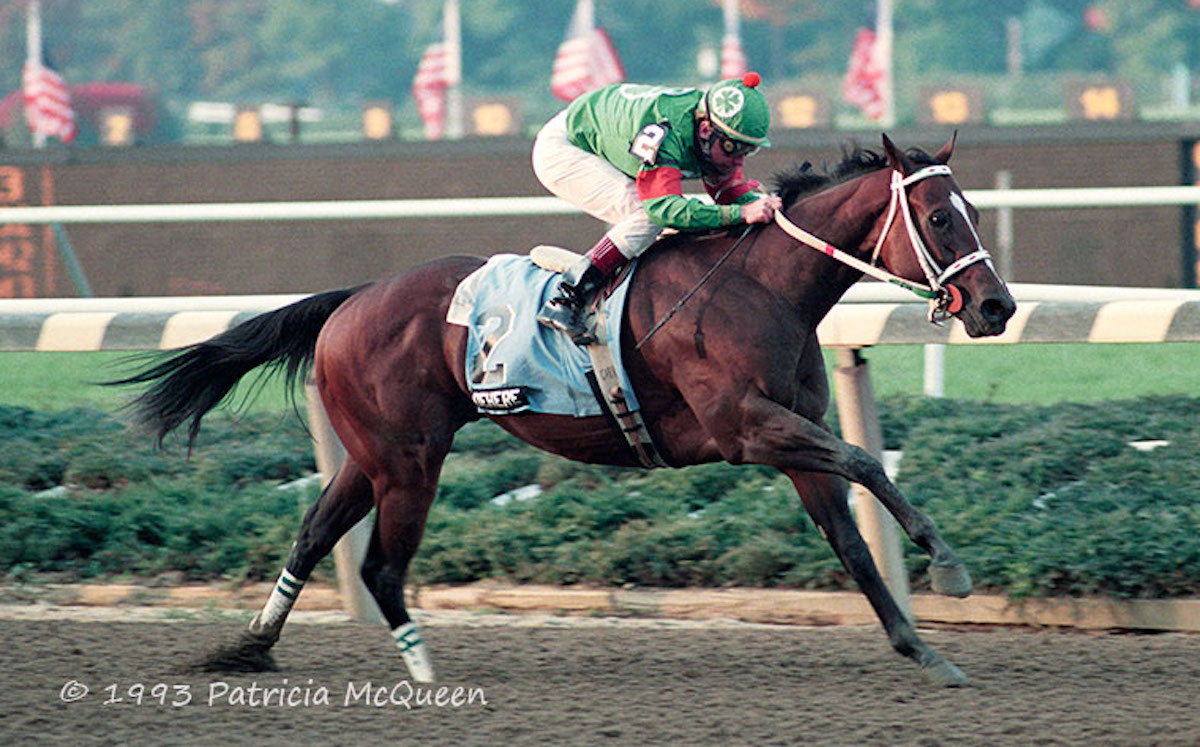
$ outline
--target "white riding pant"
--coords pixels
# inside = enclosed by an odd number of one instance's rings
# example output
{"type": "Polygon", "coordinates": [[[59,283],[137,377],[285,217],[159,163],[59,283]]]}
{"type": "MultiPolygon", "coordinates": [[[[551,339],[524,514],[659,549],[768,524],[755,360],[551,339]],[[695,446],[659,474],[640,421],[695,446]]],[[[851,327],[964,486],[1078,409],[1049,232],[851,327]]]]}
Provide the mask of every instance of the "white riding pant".
{"type": "Polygon", "coordinates": [[[635,181],[601,157],[573,145],[568,139],[566,125],[567,114],[565,110],[550,120],[538,133],[532,150],[532,162],[536,176],[550,192],[610,225],[607,236],[626,258],[635,258],[651,245],[663,229],[652,221],[642,206],[637,194],[635,181]]]}

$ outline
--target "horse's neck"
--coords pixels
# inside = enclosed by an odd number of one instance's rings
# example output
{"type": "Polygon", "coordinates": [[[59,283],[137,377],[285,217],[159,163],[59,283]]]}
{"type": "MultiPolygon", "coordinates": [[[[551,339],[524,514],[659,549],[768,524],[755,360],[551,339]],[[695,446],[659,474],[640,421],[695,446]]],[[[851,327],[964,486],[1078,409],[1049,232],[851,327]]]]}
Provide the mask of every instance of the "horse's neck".
{"type": "MultiPolygon", "coordinates": [[[[822,240],[851,255],[869,262],[875,238],[874,230],[887,204],[887,191],[877,172],[849,181],[803,199],[786,212],[792,222],[822,240]]],[[[812,308],[823,316],[862,275],[857,271],[787,236],[777,225],[770,229],[769,250],[763,252],[755,272],[760,280],[794,305],[812,308]]]]}

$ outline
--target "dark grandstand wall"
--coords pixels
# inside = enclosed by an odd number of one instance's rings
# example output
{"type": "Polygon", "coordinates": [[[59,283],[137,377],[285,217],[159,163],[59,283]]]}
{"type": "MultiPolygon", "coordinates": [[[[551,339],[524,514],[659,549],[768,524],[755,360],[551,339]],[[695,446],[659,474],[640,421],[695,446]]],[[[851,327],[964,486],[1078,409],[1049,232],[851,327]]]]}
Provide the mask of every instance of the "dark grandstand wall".
{"type": "MultiPolygon", "coordinates": [[[[538,243],[557,243],[582,252],[600,235],[603,226],[586,216],[497,219],[445,219],[232,223],[69,225],[69,238],[96,296],[303,292],[360,283],[445,254],[523,251],[538,243]]],[[[18,169],[24,181],[23,204],[40,204],[45,191],[56,204],[95,204],[509,196],[544,195],[529,166],[529,140],[492,139],[440,144],[397,143],[326,146],[175,147],[35,152],[0,151],[0,179],[18,169]]],[[[998,169],[1010,170],[1014,187],[1076,187],[1180,184],[1186,175],[1189,133],[1176,126],[1111,125],[1023,130],[977,128],[961,132],[952,165],[964,188],[991,189],[998,169]]],[[[1015,213],[1014,281],[1176,287],[1192,281],[1184,253],[1192,239],[1183,208],[1132,208],[1128,209],[1020,210],[1015,213]]],[[[748,172],[760,179],[801,160],[836,161],[845,133],[783,133],[772,135],[777,147],[752,158],[748,172]]],[[[70,279],[59,260],[41,255],[25,265],[35,282],[0,287],[0,295],[27,295],[19,289],[36,288],[37,295],[74,295],[70,279]]],[[[935,150],[949,134],[942,131],[899,131],[896,142],[935,150]]],[[[985,210],[982,231],[986,244],[995,241],[995,214],[985,210]]],[[[51,238],[39,229],[26,233],[31,246],[50,245],[51,238]]],[[[5,226],[0,240],[12,242],[20,230],[5,226]]],[[[14,267],[4,265],[4,247],[0,247],[0,279],[14,267]]],[[[863,146],[878,146],[874,136],[860,135],[863,146]]]]}

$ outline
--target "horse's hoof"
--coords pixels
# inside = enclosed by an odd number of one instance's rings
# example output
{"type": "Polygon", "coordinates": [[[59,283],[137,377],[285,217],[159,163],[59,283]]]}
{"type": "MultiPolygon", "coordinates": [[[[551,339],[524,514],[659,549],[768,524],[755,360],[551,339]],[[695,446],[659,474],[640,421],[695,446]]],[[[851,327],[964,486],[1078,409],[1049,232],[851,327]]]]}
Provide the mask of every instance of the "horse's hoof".
{"type": "Polygon", "coordinates": [[[944,687],[959,687],[968,683],[968,677],[962,670],[952,663],[939,656],[935,662],[922,667],[922,676],[933,685],[944,687]]]}
{"type": "Polygon", "coordinates": [[[930,565],[929,572],[933,591],[940,594],[953,597],[962,598],[969,596],[972,591],[972,580],[964,564],[958,562],[957,564],[941,566],[935,565],[930,565]]]}

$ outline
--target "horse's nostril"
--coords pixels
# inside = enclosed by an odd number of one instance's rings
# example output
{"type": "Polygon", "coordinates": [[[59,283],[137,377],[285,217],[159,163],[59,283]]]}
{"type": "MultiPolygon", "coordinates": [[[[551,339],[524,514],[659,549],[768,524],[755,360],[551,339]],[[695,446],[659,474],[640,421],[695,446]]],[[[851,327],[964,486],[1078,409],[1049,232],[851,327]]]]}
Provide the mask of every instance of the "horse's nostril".
{"type": "Polygon", "coordinates": [[[1015,311],[1015,305],[1006,299],[996,298],[989,298],[984,300],[981,306],[981,315],[990,323],[995,323],[1006,321],[1015,311]]]}

